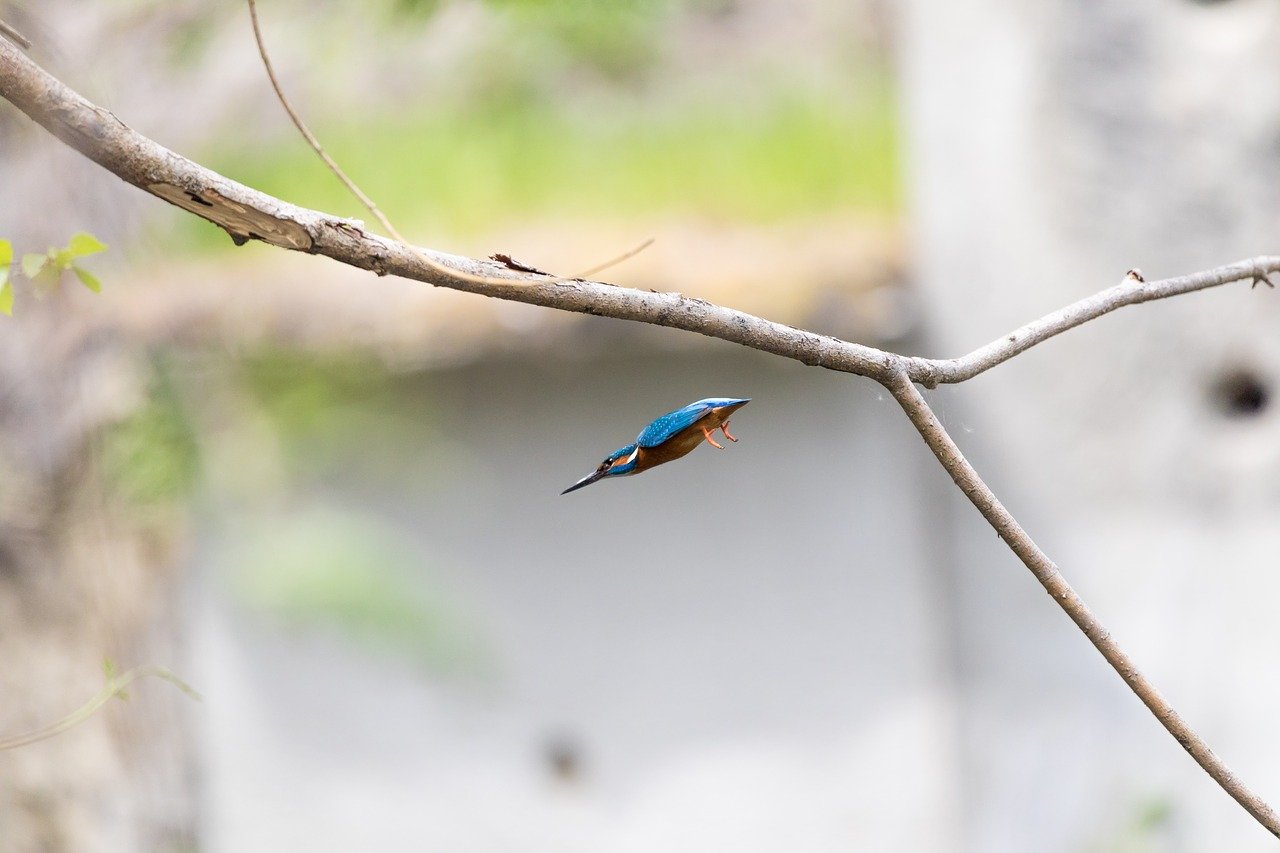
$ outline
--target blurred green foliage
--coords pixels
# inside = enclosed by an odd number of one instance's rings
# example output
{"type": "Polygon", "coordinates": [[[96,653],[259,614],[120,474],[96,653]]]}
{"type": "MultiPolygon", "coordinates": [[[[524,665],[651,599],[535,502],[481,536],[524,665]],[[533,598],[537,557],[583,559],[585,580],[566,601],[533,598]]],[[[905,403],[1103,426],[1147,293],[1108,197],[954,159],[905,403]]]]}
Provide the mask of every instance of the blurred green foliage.
{"type": "MultiPolygon", "coordinates": [[[[616,79],[639,72],[659,56],[664,14],[679,4],[677,0],[531,0],[488,0],[487,5],[506,17],[512,32],[528,40],[540,42],[545,49],[565,55],[574,61],[616,79]]],[[[392,0],[389,7],[393,14],[425,18],[437,12],[445,0],[392,0]]]]}
{"type": "MultiPolygon", "coordinates": [[[[580,217],[673,214],[768,223],[794,216],[846,211],[893,212],[899,201],[895,121],[887,90],[861,100],[846,104],[815,96],[781,93],[749,106],[712,101],[669,112],[640,111],[599,116],[575,116],[538,100],[491,103],[475,110],[425,111],[414,118],[381,117],[353,125],[323,124],[317,132],[331,153],[403,230],[460,235],[538,216],[580,217]]],[[[364,214],[303,142],[291,138],[253,149],[226,148],[209,154],[209,165],[255,187],[300,204],[363,218],[364,214]]],[[[215,229],[192,230],[206,244],[224,245],[215,229]]]]}
{"type": "Polygon", "coordinates": [[[421,555],[397,530],[355,512],[329,507],[313,507],[307,510],[264,518],[237,537],[237,546],[231,557],[233,588],[245,602],[294,629],[338,628],[368,650],[406,656],[414,662],[437,671],[463,673],[485,668],[487,654],[473,623],[459,603],[446,596],[439,585],[428,582],[421,555]]]}
{"type": "Polygon", "coordinates": [[[510,16],[519,31],[542,35],[549,49],[556,51],[613,79],[623,79],[637,74],[660,57],[664,16],[675,4],[674,0],[540,0],[489,0],[490,5],[500,9],[510,16]]]}
{"type": "Polygon", "coordinates": [[[1165,794],[1154,794],[1129,804],[1129,811],[1119,829],[1109,829],[1104,840],[1085,846],[1092,853],[1157,853],[1179,848],[1171,841],[1177,834],[1177,810],[1173,801],[1165,794]]]}
{"type": "Polygon", "coordinates": [[[385,369],[368,358],[355,354],[321,354],[283,350],[266,350],[247,356],[240,364],[239,377],[255,406],[268,416],[287,443],[294,443],[314,436],[324,443],[332,443],[346,432],[341,421],[341,412],[352,407],[365,409],[383,407],[389,403],[389,383],[385,369]]]}
{"type": "Polygon", "coordinates": [[[1174,816],[1174,804],[1167,796],[1153,796],[1135,808],[1134,828],[1146,832],[1164,828],[1170,823],[1174,816]]]}
{"type": "MultiPolygon", "coordinates": [[[[894,95],[883,59],[850,33],[847,53],[832,52],[834,66],[820,73],[763,63],[737,74],[711,60],[701,67],[687,44],[691,32],[718,33],[716,20],[733,12],[733,0],[487,0],[484,15],[470,17],[466,47],[449,59],[448,75],[421,81],[395,79],[366,99],[325,104],[325,90],[344,91],[342,69],[374,46],[349,45],[327,24],[309,24],[314,74],[290,91],[330,154],[408,234],[466,237],[533,219],[696,217],[754,223],[849,212],[893,215],[900,197],[894,95]],[[684,38],[679,54],[671,43],[684,38]]],[[[299,204],[363,219],[369,217],[296,134],[281,112],[271,134],[215,133],[195,158],[247,184],[299,204]]],[[[376,0],[362,12],[407,52],[420,44],[404,35],[430,33],[430,19],[445,12],[448,0],[376,0]]],[[[224,248],[229,244],[218,230],[188,217],[181,225],[191,247],[224,248]]],[[[181,56],[201,51],[201,36],[195,29],[174,39],[181,56]]]]}
{"type": "MultiPolygon", "coordinates": [[[[212,46],[215,30],[210,24],[209,18],[204,15],[197,14],[178,18],[171,23],[166,44],[168,62],[174,67],[182,69],[194,67],[212,46]]],[[[215,12],[216,7],[210,7],[209,13],[215,12]]]]}
{"type": "Polygon", "coordinates": [[[115,493],[135,509],[170,504],[186,499],[191,494],[199,474],[200,456],[197,438],[164,362],[157,362],[152,385],[145,405],[107,431],[103,440],[103,463],[106,480],[115,493]]]}
{"type": "Polygon", "coordinates": [[[363,500],[384,498],[407,479],[418,479],[434,466],[416,467],[414,463],[439,458],[441,447],[431,437],[429,402],[409,392],[381,364],[364,356],[267,350],[244,357],[235,376],[250,426],[225,431],[222,437],[233,441],[233,458],[254,458],[256,470],[209,477],[209,488],[229,490],[231,500],[213,499],[228,509],[229,550],[219,561],[229,567],[229,586],[242,602],[286,626],[304,630],[336,629],[370,652],[406,658],[438,674],[473,675],[489,667],[488,653],[473,615],[438,580],[425,550],[407,531],[362,508],[363,500]],[[317,492],[333,496],[317,501],[317,492]]]}
{"type": "Polygon", "coordinates": [[[404,448],[411,445],[423,448],[414,456],[429,461],[441,446],[431,420],[429,403],[405,394],[383,365],[366,356],[354,354],[324,354],[271,350],[255,353],[240,363],[239,380],[254,410],[270,424],[287,478],[296,485],[307,486],[336,482],[351,488],[368,482],[380,488],[408,477],[430,476],[430,463],[415,470],[405,465],[404,448]]]}

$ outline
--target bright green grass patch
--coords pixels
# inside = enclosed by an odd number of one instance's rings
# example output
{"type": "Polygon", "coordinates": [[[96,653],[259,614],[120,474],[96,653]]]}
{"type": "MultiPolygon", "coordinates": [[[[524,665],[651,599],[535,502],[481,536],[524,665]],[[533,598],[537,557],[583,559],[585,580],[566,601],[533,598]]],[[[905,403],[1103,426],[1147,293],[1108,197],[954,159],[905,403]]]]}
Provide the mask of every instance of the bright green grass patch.
{"type": "MultiPolygon", "coordinates": [[[[858,100],[810,95],[754,96],[749,106],[715,100],[654,115],[641,111],[612,110],[599,115],[571,115],[546,103],[492,105],[473,112],[430,113],[411,118],[376,118],[362,124],[322,125],[316,131],[330,152],[404,231],[466,235],[533,217],[574,218],[697,215],[732,221],[769,222],[791,217],[847,211],[894,212],[900,197],[895,123],[890,95],[863,92],[858,100]]],[[[204,155],[211,166],[257,188],[300,204],[363,219],[369,218],[299,138],[291,135],[254,150],[225,149],[204,155]]],[[[218,246],[227,241],[214,228],[197,224],[189,226],[199,243],[218,246]]]]}

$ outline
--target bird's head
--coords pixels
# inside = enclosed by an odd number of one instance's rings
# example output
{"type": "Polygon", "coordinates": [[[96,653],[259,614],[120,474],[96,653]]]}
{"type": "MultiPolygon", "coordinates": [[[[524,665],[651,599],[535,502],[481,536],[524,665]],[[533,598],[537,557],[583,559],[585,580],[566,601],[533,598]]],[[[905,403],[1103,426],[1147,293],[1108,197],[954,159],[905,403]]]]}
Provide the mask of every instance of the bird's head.
{"type": "Polygon", "coordinates": [[[624,476],[635,472],[639,450],[637,444],[630,444],[613,452],[602,461],[596,470],[580,480],[561,493],[563,495],[589,485],[603,478],[613,476],[624,476]]]}

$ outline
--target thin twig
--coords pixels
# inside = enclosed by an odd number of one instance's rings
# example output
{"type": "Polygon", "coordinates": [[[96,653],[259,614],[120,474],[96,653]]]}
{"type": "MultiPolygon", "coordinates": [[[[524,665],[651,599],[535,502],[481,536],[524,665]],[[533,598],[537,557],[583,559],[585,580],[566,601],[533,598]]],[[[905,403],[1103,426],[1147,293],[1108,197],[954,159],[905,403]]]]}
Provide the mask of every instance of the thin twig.
{"type": "Polygon", "coordinates": [[[679,294],[646,292],[589,281],[560,281],[381,239],[338,217],[296,206],[228,179],[169,150],[128,128],[109,112],[89,102],[0,39],[0,97],[4,97],[55,136],[121,178],[218,225],[242,241],[252,238],[328,257],[351,266],[507,300],[682,329],[819,366],[875,379],[889,389],[959,486],[1164,725],[1178,739],[1203,769],[1272,833],[1280,834],[1274,811],[1243,786],[1136,670],[1045,557],[979,478],[935,418],[912,383],[962,382],[1053,336],[1122,307],[1240,281],[1254,282],[1280,270],[1280,256],[1262,256],[1198,273],[1152,282],[1130,280],[1029,324],[967,356],[946,360],[915,358],[798,329],[679,294]],[[242,230],[246,211],[280,228],[267,233],[242,230]],[[435,259],[497,272],[494,276],[458,276],[455,268],[435,259]]]}
{"type": "MultiPolygon", "coordinates": [[[[379,222],[390,236],[404,245],[416,248],[404,237],[370,197],[346,174],[327,152],[286,96],[275,72],[266,47],[257,12],[256,0],[247,0],[256,45],[271,85],[280,103],[303,138],[329,169],[379,222]]],[[[475,275],[441,264],[423,251],[417,251],[423,261],[438,272],[476,283],[493,284],[511,284],[511,281],[475,275]]],[[[616,265],[642,251],[654,242],[651,237],[632,250],[591,268],[575,277],[582,278],[616,265]]],[[[542,282],[557,282],[575,280],[561,277],[546,277],[542,282]]]]}
{"type": "Polygon", "coordinates": [[[0,34],[12,41],[25,50],[30,50],[32,46],[32,42],[4,21],[0,21],[0,34]]]}
{"type": "Polygon", "coordinates": [[[255,40],[264,68],[278,100],[296,128],[308,144],[329,169],[360,202],[382,225],[386,232],[401,242],[407,242],[375,203],[340,167],[329,155],[287,98],[275,71],[263,38],[255,0],[247,0],[255,40]]]}
{"type": "Polygon", "coordinates": [[[114,697],[120,695],[133,681],[147,677],[155,677],[169,682],[194,699],[201,699],[196,691],[166,668],[155,666],[142,666],[127,671],[108,680],[107,684],[83,706],[51,725],[23,734],[0,739],[0,751],[8,750],[27,745],[56,736],[84,722],[114,697]]]}
{"type": "Polygon", "coordinates": [[[1280,837],[1280,817],[1239,779],[1150,683],[1061,574],[1058,568],[1036,544],[980,477],[943,426],[923,396],[904,372],[883,383],[902,407],[911,422],[953,481],[1048,592],[1162,725],[1210,777],[1276,837],[1280,837]]]}
{"type": "Polygon", "coordinates": [[[573,280],[582,280],[619,264],[647,249],[654,242],[654,238],[648,238],[635,247],[628,251],[611,259],[584,270],[573,277],[573,280]]]}

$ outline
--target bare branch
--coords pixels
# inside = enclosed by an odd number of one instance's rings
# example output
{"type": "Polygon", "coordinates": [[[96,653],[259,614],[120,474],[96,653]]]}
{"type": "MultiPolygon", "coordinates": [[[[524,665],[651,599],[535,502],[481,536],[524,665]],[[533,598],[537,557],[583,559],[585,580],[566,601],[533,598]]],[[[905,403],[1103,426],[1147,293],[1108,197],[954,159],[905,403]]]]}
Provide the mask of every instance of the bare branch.
{"type": "Polygon", "coordinates": [[[951,359],[909,359],[906,369],[913,380],[928,387],[965,381],[1052,337],[1123,307],[1175,296],[1239,281],[1262,282],[1271,285],[1267,275],[1280,269],[1280,256],[1262,256],[1201,272],[1147,283],[1133,270],[1117,285],[1036,320],[964,356],[951,359]]]}
{"type": "Polygon", "coordinates": [[[876,377],[891,369],[899,357],[877,349],[803,331],[675,293],[653,293],[590,281],[564,281],[511,269],[499,263],[460,257],[415,247],[367,233],[360,222],[293,205],[236,182],[176,154],[126,126],[114,114],[87,101],[6,42],[0,41],[0,97],[4,97],[58,138],[120,178],[223,228],[238,244],[254,238],[284,248],[324,255],[340,262],[383,275],[393,275],[473,293],[560,309],[684,329],[835,370],[876,377]]]}
{"type": "Polygon", "coordinates": [[[1145,704],[1202,768],[1268,830],[1280,838],[1280,818],[1233,775],[1138,671],[1046,557],[989,490],[938,421],[915,386],[963,382],[1060,333],[1119,308],[1239,281],[1268,281],[1268,274],[1280,271],[1280,256],[1264,256],[1189,275],[1147,283],[1132,275],[1118,285],[1030,323],[1004,337],[957,359],[932,359],[909,357],[767,321],[758,317],[674,293],[651,293],[592,281],[555,279],[496,263],[452,256],[369,235],[360,223],[292,205],[228,179],[170,151],[125,126],[114,115],[79,96],[8,43],[0,39],[0,94],[60,139],[126,181],[224,228],[238,244],[254,238],[280,247],[320,254],[355,267],[496,298],[686,330],[822,367],[872,378],[890,390],[954,481],[1145,704]]]}
{"type": "Polygon", "coordinates": [[[985,483],[960,450],[909,377],[904,372],[884,384],[899,403],[932,452],[960,489],[1041,584],[1164,727],[1205,771],[1231,796],[1275,836],[1280,837],[1280,818],[1268,805],[1240,781],[1143,675],[1061,574],[1057,566],[1036,544],[985,483]]]}
{"type": "Polygon", "coordinates": [[[32,45],[31,41],[20,33],[10,25],[3,21],[0,21],[0,35],[10,40],[25,50],[31,49],[32,45]]]}
{"type": "Polygon", "coordinates": [[[883,381],[902,371],[924,386],[963,381],[1058,333],[1125,305],[1280,272],[1280,256],[1265,256],[1200,273],[1149,283],[1124,283],[1046,317],[962,358],[943,360],[906,357],[880,349],[798,329],[676,293],[654,293],[585,280],[564,280],[510,269],[502,264],[451,255],[368,234],[360,222],[297,206],[245,186],[178,155],[124,125],[114,114],[87,101],[7,42],[0,40],[0,94],[55,136],[122,179],[223,228],[238,244],[254,238],[284,248],[322,255],[355,267],[491,297],[690,331],[836,371],[852,373],[883,381]]]}

